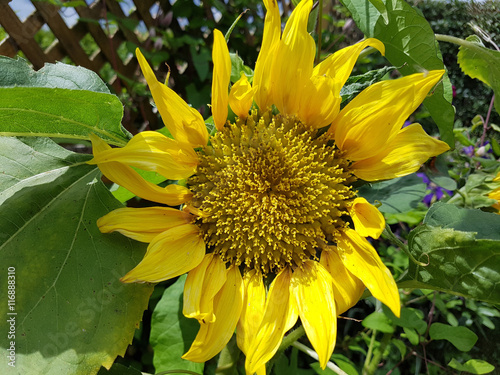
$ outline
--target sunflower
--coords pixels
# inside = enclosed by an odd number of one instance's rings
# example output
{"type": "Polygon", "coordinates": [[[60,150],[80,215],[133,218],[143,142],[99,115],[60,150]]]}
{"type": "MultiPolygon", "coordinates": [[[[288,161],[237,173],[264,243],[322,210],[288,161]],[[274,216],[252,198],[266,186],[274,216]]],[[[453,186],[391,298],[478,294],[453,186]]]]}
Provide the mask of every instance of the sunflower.
{"type": "Polygon", "coordinates": [[[374,84],[364,90],[341,110],[340,90],[345,83],[361,51],[370,45],[384,54],[384,45],[376,39],[369,39],[338,51],[314,67],[315,43],[306,30],[312,0],[301,1],[291,15],[282,33],[277,2],[267,0],[263,41],[251,83],[244,74],[229,90],[231,64],[227,44],[221,32],[214,29],[212,101],[212,114],[217,132],[209,136],[202,116],[165,85],[159,82],[141,52],[137,50],[137,57],[158,109],[173,139],[151,130],[136,134],[124,148],[112,148],[96,136],[92,136],[94,158],[89,163],[98,165],[105,176],[138,196],[165,205],[157,207],[116,209],[100,219],[98,225],[102,233],[117,231],[136,240],[149,243],[144,259],[120,280],[124,282],[159,282],[187,273],[184,291],[183,314],[200,322],[200,329],[184,359],[203,363],[221,351],[236,330],[238,347],[246,354],[246,373],[265,374],[265,365],[276,352],[285,334],[300,320],[324,369],[335,347],[337,317],[355,304],[367,286],[373,296],[389,307],[397,317],[400,313],[400,301],[396,282],[366,237],[378,238],[386,225],[383,217],[376,207],[357,195],[354,187],[363,181],[385,180],[413,173],[429,158],[449,149],[446,144],[427,135],[418,123],[401,127],[441,78],[445,71],[432,71],[374,84]],[[179,183],[161,187],[143,179],[136,169],[156,172],[179,183]],[[237,117],[232,123],[228,119],[228,105],[237,117]]]}

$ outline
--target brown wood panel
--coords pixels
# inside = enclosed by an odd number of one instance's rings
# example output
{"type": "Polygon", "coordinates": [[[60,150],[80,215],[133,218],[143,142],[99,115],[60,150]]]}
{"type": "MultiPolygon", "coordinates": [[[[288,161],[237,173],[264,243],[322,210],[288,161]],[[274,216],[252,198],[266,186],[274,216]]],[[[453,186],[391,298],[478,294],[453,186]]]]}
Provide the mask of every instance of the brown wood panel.
{"type": "Polygon", "coordinates": [[[32,37],[39,29],[34,22],[27,19],[24,24],[19,20],[8,4],[4,5],[0,3],[0,23],[5,30],[17,45],[19,50],[21,50],[37,70],[42,67],[46,61],[46,57],[41,48],[32,37]]]}
{"type": "Polygon", "coordinates": [[[67,52],[68,55],[74,63],[92,70],[97,70],[95,65],[89,58],[79,43],[77,38],[75,38],[58,12],[59,8],[48,3],[34,1],[33,4],[40,13],[53,33],[67,52]]]}

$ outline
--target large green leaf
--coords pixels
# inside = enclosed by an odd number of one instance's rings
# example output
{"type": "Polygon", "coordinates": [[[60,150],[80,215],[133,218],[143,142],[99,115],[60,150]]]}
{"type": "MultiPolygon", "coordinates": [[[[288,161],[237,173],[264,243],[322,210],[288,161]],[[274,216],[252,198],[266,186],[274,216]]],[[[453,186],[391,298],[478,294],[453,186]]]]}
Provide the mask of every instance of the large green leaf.
{"type": "MultiPolygon", "coordinates": [[[[100,173],[98,169],[85,163],[91,156],[76,154],[63,149],[47,138],[17,138],[0,137],[0,242],[1,270],[0,289],[7,291],[7,270],[15,267],[16,299],[14,310],[8,311],[16,314],[15,335],[16,367],[4,371],[8,374],[95,374],[101,366],[110,367],[117,355],[123,355],[138,326],[152,289],[149,285],[123,284],[118,279],[139,262],[145,251],[145,246],[119,235],[102,235],[96,225],[96,220],[113,209],[121,206],[100,181],[100,173]]],[[[7,316],[7,302],[0,306],[0,315],[7,316]]],[[[4,353],[10,343],[3,339],[0,343],[4,353]]],[[[8,336],[2,327],[2,337],[8,336]]]]}
{"type": "MultiPolygon", "coordinates": [[[[342,2],[350,11],[356,24],[366,36],[376,38],[382,41],[386,48],[386,57],[392,65],[397,66],[402,75],[407,75],[425,70],[444,69],[441,55],[432,30],[425,18],[403,0],[377,0],[376,2],[367,0],[342,0],[342,2]],[[376,3],[376,8],[372,3],[376,3]]],[[[443,83],[438,84],[432,96],[427,98],[424,103],[439,128],[442,139],[454,148],[453,128],[454,110],[451,104],[452,94],[450,80],[445,76],[443,83]]]]}
{"type": "Polygon", "coordinates": [[[389,214],[398,213],[404,213],[416,208],[418,204],[424,198],[426,191],[426,185],[421,178],[412,173],[411,175],[390,180],[364,185],[359,190],[359,194],[372,203],[378,202],[382,203],[379,208],[381,212],[389,214]]]}
{"type": "Polygon", "coordinates": [[[23,59],[16,60],[4,57],[0,57],[0,121],[0,136],[44,136],[62,138],[84,139],[89,140],[89,133],[95,133],[109,143],[116,145],[125,145],[131,136],[121,125],[121,120],[123,113],[123,107],[116,95],[111,95],[107,87],[97,74],[84,68],[72,66],[60,63],[54,64],[47,64],[38,71],[32,70],[23,59]]]}
{"type": "Polygon", "coordinates": [[[441,203],[432,206],[422,225],[410,233],[408,245],[410,251],[415,258],[425,265],[410,262],[409,270],[399,284],[399,287],[432,289],[494,303],[500,303],[500,242],[499,238],[500,228],[500,218],[497,214],[483,212],[476,210],[468,210],[441,203]]]}
{"type": "Polygon", "coordinates": [[[473,78],[479,79],[480,80],[492,88],[495,94],[495,98],[494,105],[497,112],[500,113],[500,52],[486,48],[479,37],[475,35],[467,37],[466,42],[462,41],[457,58],[459,64],[463,72],[473,78]]]}
{"type": "Polygon", "coordinates": [[[0,64],[2,72],[0,76],[0,87],[12,87],[16,86],[29,87],[63,88],[77,90],[85,90],[110,94],[109,90],[106,85],[96,73],[82,67],[69,65],[61,63],[52,64],[48,63],[38,71],[34,71],[28,64],[27,61],[21,58],[16,59],[0,56],[0,64]]]}
{"type": "Polygon", "coordinates": [[[108,143],[119,145],[125,145],[128,139],[121,126],[121,120],[123,113],[123,108],[117,97],[113,95],[89,91],[39,87],[11,87],[9,88],[0,88],[0,136],[20,136],[51,137],[81,139],[89,139],[89,133],[95,133],[108,143]]]}
{"type": "Polygon", "coordinates": [[[184,370],[193,371],[202,375],[204,367],[204,363],[196,363],[182,359],[181,356],[187,352],[196,335],[199,328],[198,322],[194,319],[189,319],[183,316],[182,311],[183,290],[186,277],[184,274],[172,285],[166,289],[161,299],[155,308],[152,319],[151,328],[151,335],[150,342],[154,350],[154,365],[157,372],[171,370],[178,370],[181,374],[184,370]]]}

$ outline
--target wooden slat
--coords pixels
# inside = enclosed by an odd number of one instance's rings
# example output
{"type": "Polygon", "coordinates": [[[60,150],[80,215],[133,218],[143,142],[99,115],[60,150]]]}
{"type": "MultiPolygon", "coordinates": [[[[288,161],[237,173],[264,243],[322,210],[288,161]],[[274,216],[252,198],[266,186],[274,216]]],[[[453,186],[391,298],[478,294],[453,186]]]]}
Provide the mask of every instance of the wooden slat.
{"type": "Polygon", "coordinates": [[[35,24],[28,19],[24,24],[19,20],[8,4],[6,5],[0,5],[0,23],[5,30],[15,42],[20,50],[22,50],[25,55],[30,61],[36,69],[41,68],[47,60],[41,48],[32,37],[38,30],[35,24]]]}
{"type": "Polygon", "coordinates": [[[85,52],[73,35],[62,18],[61,17],[58,12],[58,7],[52,5],[48,3],[42,2],[34,1],[33,4],[43,17],[53,33],[67,52],[68,55],[74,63],[95,71],[97,66],[90,60],[85,52]]]}
{"type": "Polygon", "coordinates": [[[140,19],[142,19],[148,29],[148,30],[153,27],[155,26],[155,22],[152,17],[150,13],[150,9],[154,3],[154,1],[152,0],[135,0],[133,1],[139,14],[140,19]]]}

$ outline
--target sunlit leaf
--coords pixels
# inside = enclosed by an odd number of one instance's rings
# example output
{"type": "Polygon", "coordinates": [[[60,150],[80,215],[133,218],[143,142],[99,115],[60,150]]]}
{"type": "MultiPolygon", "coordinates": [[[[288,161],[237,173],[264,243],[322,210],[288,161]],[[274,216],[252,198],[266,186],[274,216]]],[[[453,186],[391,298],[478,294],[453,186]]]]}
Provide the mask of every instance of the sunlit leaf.
{"type": "Polygon", "coordinates": [[[48,64],[35,73],[22,59],[16,60],[1,57],[0,62],[0,115],[0,136],[30,136],[51,137],[89,140],[89,133],[95,133],[107,142],[116,145],[124,145],[131,135],[120,125],[123,114],[123,106],[116,96],[110,94],[105,84],[95,73],[84,68],[71,66],[60,63],[54,64],[48,64]]]}
{"type": "Polygon", "coordinates": [[[374,312],[369,315],[362,321],[362,325],[367,328],[374,329],[386,333],[392,333],[396,330],[391,320],[382,312],[374,312]]]}
{"type": "MultiPolygon", "coordinates": [[[[398,69],[403,75],[407,75],[425,70],[444,69],[441,55],[432,30],[425,18],[421,15],[404,0],[374,0],[370,1],[364,0],[342,0],[343,4],[349,9],[356,24],[367,37],[373,37],[382,41],[386,48],[386,57],[392,65],[399,67],[398,69]],[[383,7],[386,11],[386,15],[381,13],[383,7]]],[[[451,104],[452,90],[449,80],[445,75],[443,83],[438,84],[432,96],[425,100],[424,104],[431,114],[439,129],[442,140],[448,143],[450,147],[454,147],[453,132],[454,110],[451,104]]]]}
{"type": "Polygon", "coordinates": [[[462,364],[453,358],[448,364],[448,366],[462,372],[466,372],[472,374],[484,374],[491,373],[496,367],[487,362],[483,360],[473,359],[469,360],[463,364],[462,364]]]}
{"type": "Polygon", "coordinates": [[[463,72],[473,78],[479,79],[493,89],[495,96],[494,106],[497,112],[500,113],[500,52],[489,49],[484,46],[480,38],[473,34],[466,39],[467,43],[465,43],[460,46],[457,58],[459,65],[463,72]]]}
{"type": "MultiPolygon", "coordinates": [[[[66,151],[47,138],[21,138],[0,137],[0,237],[1,273],[6,275],[8,267],[15,267],[17,288],[16,293],[16,371],[20,374],[88,374],[97,372],[101,365],[110,368],[117,355],[123,355],[138,326],[152,289],[149,285],[123,284],[118,279],[139,262],[145,251],[144,244],[133,242],[120,235],[104,235],[99,232],[95,221],[113,209],[121,206],[100,181],[100,173],[98,169],[85,163],[91,157],[66,151]]],[[[0,314],[7,316],[7,302],[0,307],[0,314]]],[[[1,278],[0,285],[6,291],[7,278],[1,278]]],[[[6,353],[7,340],[3,340],[0,344],[6,353]]]]}

